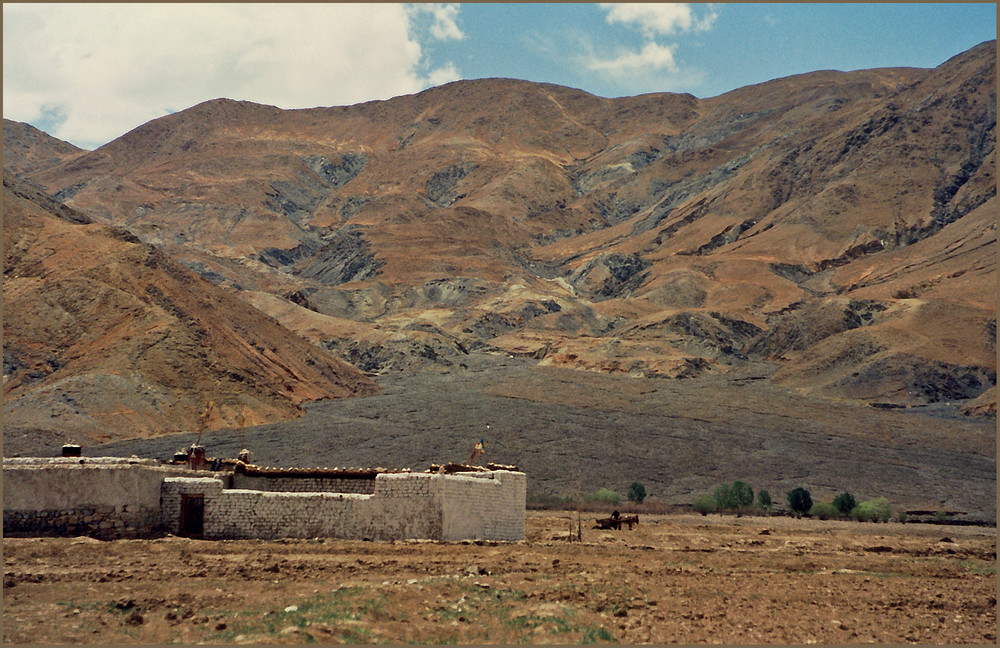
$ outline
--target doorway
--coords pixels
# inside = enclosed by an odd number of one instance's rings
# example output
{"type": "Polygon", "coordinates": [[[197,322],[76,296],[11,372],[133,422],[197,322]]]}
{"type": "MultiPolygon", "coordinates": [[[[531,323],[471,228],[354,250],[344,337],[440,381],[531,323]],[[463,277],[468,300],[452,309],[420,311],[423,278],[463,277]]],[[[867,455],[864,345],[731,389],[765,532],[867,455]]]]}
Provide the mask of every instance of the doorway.
{"type": "Polygon", "coordinates": [[[187,537],[202,537],[204,529],[204,494],[182,494],[181,508],[180,535],[187,537]]]}

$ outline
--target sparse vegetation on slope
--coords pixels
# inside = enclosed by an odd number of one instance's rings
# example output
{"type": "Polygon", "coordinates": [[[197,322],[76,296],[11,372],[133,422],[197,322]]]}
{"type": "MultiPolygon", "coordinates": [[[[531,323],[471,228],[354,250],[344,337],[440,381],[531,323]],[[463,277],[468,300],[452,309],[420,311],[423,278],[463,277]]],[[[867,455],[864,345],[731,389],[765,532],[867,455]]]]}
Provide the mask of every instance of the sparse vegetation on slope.
{"type": "Polygon", "coordinates": [[[4,425],[5,453],[21,452],[53,437],[91,444],[122,437],[154,436],[185,431],[256,424],[298,417],[304,401],[376,393],[377,385],[350,366],[323,352],[230,294],[170,260],[163,252],[143,243],[127,232],[88,222],[87,218],[63,207],[53,208],[51,201],[24,183],[5,175],[4,192],[4,425]]]}
{"type": "Polygon", "coordinates": [[[55,196],[100,221],[122,226],[216,282],[256,302],[287,326],[372,372],[458,366],[469,350],[500,350],[555,366],[667,378],[729,373],[759,359],[781,363],[772,380],[794,389],[886,408],[946,403],[976,417],[995,414],[995,260],[995,43],[985,43],[931,70],[903,69],[811,73],[777,80],[707,99],[666,93],[608,100],[567,88],[507,79],[461,81],[408,96],[356,106],[290,111],[231,100],[214,100],[148,123],[98,150],[78,155],[55,147],[16,166],[55,196]],[[307,319],[282,300],[335,320],[307,319]]]}

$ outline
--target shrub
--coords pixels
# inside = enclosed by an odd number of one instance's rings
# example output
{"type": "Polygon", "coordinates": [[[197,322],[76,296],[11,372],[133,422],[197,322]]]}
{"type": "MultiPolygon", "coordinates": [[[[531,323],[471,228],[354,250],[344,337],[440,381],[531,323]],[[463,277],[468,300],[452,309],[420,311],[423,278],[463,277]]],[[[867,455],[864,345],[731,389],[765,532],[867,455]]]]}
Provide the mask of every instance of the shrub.
{"type": "Polygon", "coordinates": [[[842,516],[841,510],[832,503],[820,502],[821,503],[816,503],[810,508],[809,513],[810,516],[823,520],[834,519],[842,516]]]}
{"type": "Polygon", "coordinates": [[[768,491],[761,489],[758,493],[756,500],[758,507],[765,511],[765,512],[769,510],[772,505],[771,497],[768,491]]]}
{"type": "Polygon", "coordinates": [[[715,497],[711,495],[704,495],[695,499],[692,504],[693,510],[704,515],[714,512],[718,509],[715,497]]]}
{"type": "Polygon", "coordinates": [[[721,511],[732,508],[735,506],[730,484],[722,484],[715,488],[713,495],[716,505],[716,510],[721,511]]]}
{"type": "Polygon", "coordinates": [[[616,505],[620,503],[622,498],[619,494],[606,488],[602,488],[585,496],[584,500],[588,502],[598,502],[616,505]]]}
{"type": "Polygon", "coordinates": [[[812,507],[812,500],[809,491],[802,487],[796,487],[787,493],[787,499],[790,509],[800,515],[808,512],[812,507]]]}
{"type": "Polygon", "coordinates": [[[848,492],[843,492],[835,497],[832,504],[845,516],[850,515],[850,512],[858,505],[853,495],[848,492]]]}
{"type": "Polygon", "coordinates": [[[750,486],[744,482],[740,481],[734,481],[730,488],[730,494],[733,504],[737,510],[737,516],[742,515],[743,509],[749,507],[753,502],[753,492],[750,486]]]}
{"type": "Polygon", "coordinates": [[[892,510],[887,499],[883,497],[862,502],[855,507],[851,512],[851,517],[857,521],[862,522],[888,522],[892,515],[892,510]]]}
{"type": "Polygon", "coordinates": [[[627,500],[642,504],[647,495],[645,487],[641,483],[633,482],[630,487],[627,494],[627,500]]]}

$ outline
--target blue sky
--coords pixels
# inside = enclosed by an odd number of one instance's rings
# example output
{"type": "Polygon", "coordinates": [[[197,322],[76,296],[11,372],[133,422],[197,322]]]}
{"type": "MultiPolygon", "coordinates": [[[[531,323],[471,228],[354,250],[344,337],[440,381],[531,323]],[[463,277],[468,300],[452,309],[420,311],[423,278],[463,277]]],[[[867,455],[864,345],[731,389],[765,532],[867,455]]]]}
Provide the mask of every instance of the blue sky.
{"type": "Polygon", "coordinates": [[[117,4],[4,4],[4,117],[29,123],[84,148],[95,148],[152,119],[219,96],[291,108],[342,105],[412,93],[447,81],[501,76],[566,85],[608,97],[667,91],[711,97],[742,86],[820,69],[849,70],[892,66],[933,67],[981,42],[996,38],[996,4],[565,4],[117,4]]]}
{"type": "Polygon", "coordinates": [[[602,5],[543,4],[499,5],[462,5],[459,23],[469,37],[463,40],[440,43],[433,48],[433,56],[453,61],[466,78],[506,76],[571,85],[605,97],[661,91],[690,92],[700,97],[714,96],[743,86],[785,76],[823,69],[847,70],[894,66],[933,67],[981,42],[996,38],[996,4],[757,4],[692,5],[695,16],[715,15],[704,27],[651,33],[642,31],[642,16],[630,22],[609,23],[602,5]],[[672,48],[676,69],[650,67],[606,74],[586,68],[587,55],[611,58],[620,50],[638,51],[648,41],[672,48]]]}

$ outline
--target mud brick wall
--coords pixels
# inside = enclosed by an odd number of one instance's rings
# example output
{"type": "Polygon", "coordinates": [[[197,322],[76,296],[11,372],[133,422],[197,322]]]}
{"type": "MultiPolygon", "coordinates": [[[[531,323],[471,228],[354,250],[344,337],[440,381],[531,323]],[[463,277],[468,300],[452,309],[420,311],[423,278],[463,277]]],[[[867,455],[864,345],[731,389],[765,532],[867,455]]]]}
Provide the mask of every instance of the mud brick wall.
{"type": "Polygon", "coordinates": [[[233,475],[232,488],[265,491],[288,492],[321,492],[371,494],[375,491],[375,476],[367,478],[306,477],[302,476],[291,477],[283,476],[248,475],[237,472],[233,475]]]}
{"type": "Polygon", "coordinates": [[[22,535],[47,536],[87,535],[100,538],[135,537],[153,534],[161,530],[160,492],[163,479],[172,474],[178,474],[181,470],[156,467],[150,461],[101,458],[55,458],[51,459],[4,459],[3,472],[4,535],[22,535]]]}
{"type": "Polygon", "coordinates": [[[442,540],[487,539],[506,541],[519,541],[525,538],[525,520],[526,478],[525,473],[506,471],[495,471],[488,473],[468,473],[448,476],[444,483],[442,540]]]}

